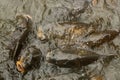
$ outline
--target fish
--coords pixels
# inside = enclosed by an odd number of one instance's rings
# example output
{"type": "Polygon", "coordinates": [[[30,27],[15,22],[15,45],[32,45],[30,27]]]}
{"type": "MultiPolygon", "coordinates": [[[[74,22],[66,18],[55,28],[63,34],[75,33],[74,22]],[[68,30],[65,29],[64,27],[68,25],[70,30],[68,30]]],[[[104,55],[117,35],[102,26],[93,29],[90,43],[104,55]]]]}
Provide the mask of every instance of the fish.
{"type": "Polygon", "coordinates": [[[91,34],[90,34],[88,38],[89,38],[89,40],[84,42],[83,44],[84,44],[91,48],[98,47],[103,44],[109,42],[118,36],[120,33],[119,31],[111,30],[106,30],[102,31],[97,31],[91,34]]]}
{"type": "Polygon", "coordinates": [[[85,66],[91,63],[92,63],[98,59],[100,55],[99,55],[94,52],[84,49],[74,49],[76,48],[72,49],[74,48],[71,49],[70,48],[62,50],[58,49],[48,52],[47,56],[46,54],[46,59],[48,63],[50,63],[54,64],[58,66],[67,68],[71,67],[75,68],[73,67],[78,67],[85,66]]]}
{"type": "Polygon", "coordinates": [[[29,47],[28,47],[22,50],[16,62],[16,65],[17,69],[20,73],[24,73],[30,70],[35,67],[35,68],[39,68],[40,66],[40,62],[42,55],[42,53],[40,49],[36,48],[36,46],[31,46],[29,47]]]}
{"type": "Polygon", "coordinates": [[[26,40],[32,26],[32,18],[28,15],[27,15],[20,14],[16,16],[16,21],[17,21],[15,29],[11,35],[11,40],[10,38],[9,45],[8,46],[10,51],[9,52],[10,58],[16,60],[17,56],[17,54],[18,56],[24,44],[25,40],[26,40]]]}
{"type": "Polygon", "coordinates": [[[94,51],[81,48],[69,48],[65,49],[61,49],[63,50],[59,49],[53,50],[49,52],[48,53],[46,56],[46,61],[49,63],[56,65],[60,67],[69,68],[79,68],[83,66],[86,66],[93,63],[99,59],[102,58],[110,57],[114,57],[115,56],[114,54],[108,55],[102,55],[95,52],[94,51]]]}

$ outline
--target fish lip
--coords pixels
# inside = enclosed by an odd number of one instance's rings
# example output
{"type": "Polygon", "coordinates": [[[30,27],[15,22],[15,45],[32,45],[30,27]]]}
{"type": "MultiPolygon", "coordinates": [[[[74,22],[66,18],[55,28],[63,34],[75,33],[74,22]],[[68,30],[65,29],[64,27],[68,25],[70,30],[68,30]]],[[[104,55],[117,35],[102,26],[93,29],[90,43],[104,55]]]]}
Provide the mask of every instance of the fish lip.
{"type": "Polygon", "coordinates": [[[24,67],[22,62],[21,61],[17,61],[16,64],[18,72],[19,71],[22,73],[26,72],[25,71],[25,67],[24,67]]]}

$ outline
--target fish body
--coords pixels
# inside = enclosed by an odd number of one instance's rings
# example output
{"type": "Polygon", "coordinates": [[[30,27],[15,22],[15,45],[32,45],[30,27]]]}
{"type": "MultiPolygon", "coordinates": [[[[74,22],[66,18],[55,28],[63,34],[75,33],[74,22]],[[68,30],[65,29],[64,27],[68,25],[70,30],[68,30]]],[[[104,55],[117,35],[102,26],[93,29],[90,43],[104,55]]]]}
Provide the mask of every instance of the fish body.
{"type": "Polygon", "coordinates": [[[95,52],[89,50],[81,49],[75,49],[63,50],[63,51],[59,49],[55,49],[57,50],[54,50],[48,53],[46,57],[47,61],[50,63],[57,65],[57,66],[69,68],[70,67],[76,68],[77,66],[77,68],[83,66],[85,66],[94,62],[95,61],[97,61],[100,57],[100,55],[95,53],[95,52]]]}
{"type": "Polygon", "coordinates": [[[109,42],[115,38],[117,37],[115,36],[118,36],[120,32],[119,31],[111,30],[107,30],[103,31],[95,32],[90,35],[89,35],[88,39],[90,39],[82,44],[84,44],[90,47],[91,48],[98,47],[103,44],[107,42],[109,42]]]}
{"type": "Polygon", "coordinates": [[[31,47],[28,47],[22,50],[16,62],[16,66],[19,72],[24,73],[33,68],[33,67],[37,68],[40,67],[40,63],[41,57],[42,54],[40,50],[34,46],[29,46],[31,47]]]}
{"type": "Polygon", "coordinates": [[[29,32],[32,25],[32,20],[30,16],[26,15],[17,15],[16,18],[17,22],[15,30],[12,34],[11,37],[10,43],[8,47],[9,47],[10,51],[9,52],[10,58],[15,60],[17,56],[17,54],[18,56],[22,48],[27,37],[29,32]]]}

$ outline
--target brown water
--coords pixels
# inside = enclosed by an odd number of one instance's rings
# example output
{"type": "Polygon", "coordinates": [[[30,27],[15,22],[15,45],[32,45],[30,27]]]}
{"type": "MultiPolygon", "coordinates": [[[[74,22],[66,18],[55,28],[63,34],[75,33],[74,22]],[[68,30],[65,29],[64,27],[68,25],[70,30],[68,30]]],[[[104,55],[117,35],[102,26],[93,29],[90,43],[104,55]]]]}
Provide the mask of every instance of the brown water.
{"type": "MultiPolygon", "coordinates": [[[[118,0],[8,0],[1,0],[0,7],[0,80],[89,80],[87,72],[92,75],[96,75],[101,76],[105,79],[102,80],[119,80],[120,78],[120,61],[119,57],[111,60],[111,62],[109,62],[105,63],[102,71],[101,70],[102,66],[100,62],[99,61],[86,67],[84,68],[86,69],[77,69],[65,68],[61,68],[52,64],[50,64],[45,61],[45,57],[50,47],[53,48],[55,47],[54,43],[54,39],[49,47],[49,43],[42,43],[37,39],[36,38],[36,32],[38,27],[43,27],[43,29],[49,28],[49,27],[53,26],[57,26],[55,22],[66,22],[64,21],[80,22],[88,24],[92,23],[94,25],[98,24],[97,25],[97,31],[108,30],[115,30],[119,31],[120,27],[120,8],[119,10],[120,5],[120,1],[118,0]],[[17,71],[14,61],[10,60],[9,57],[9,50],[6,49],[6,46],[9,42],[10,37],[10,33],[15,30],[15,16],[18,14],[22,14],[20,13],[29,14],[33,19],[33,28],[31,33],[28,38],[28,44],[31,45],[35,45],[41,50],[44,59],[42,60],[41,65],[39,69],[33,69],[29,71],[23,76],[22,75],[22,74],[17,71]]],[[[115,54],[119,54],[120,52],[120,37],[118,34],[118,36],[108,43],[103,44],[100,46],[93,49],[96,52],[103,54],[110,54],[108,53],[115,54]]],[[[101,80],[99,79],[94,79],[97,80],[101,80]]],[[[58,27],[54,28],[57,29],[57,28],[58,27]]],[[[60,29],[61,30],[64,28],[60,29]]]]}

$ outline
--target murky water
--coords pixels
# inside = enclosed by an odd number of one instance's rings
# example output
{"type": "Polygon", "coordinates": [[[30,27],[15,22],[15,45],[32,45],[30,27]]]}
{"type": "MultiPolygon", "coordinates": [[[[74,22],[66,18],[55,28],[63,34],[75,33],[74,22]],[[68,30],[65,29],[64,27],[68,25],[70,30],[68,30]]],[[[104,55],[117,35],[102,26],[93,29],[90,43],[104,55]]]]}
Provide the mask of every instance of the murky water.
{"type": "MultiPolygon", "coordinates": [[[[118,54],[118,57],[116,57],[107,62],[107,60],[105,61],[99,60],[94,63],[87,66],[79,69],[63,68],[57,66],[53,64],[48,63],[45,58],[49,50],[52,49],[56,48],[56,44],[57,38],[55,41],[54,39],[49,42],[44,43],[39,40],[36,35],[37,34],[37,30],[40,26],[48,36],[52,32],[59,35],[64,34],[64,30],[67,26],[68,28],[72,25],[61,25],[57,23],[59,23],[68,22],[66,21],[75,22],[80,22],[82,23],[94,25],[96,29],[94,30],[98,31],[111,30],[119,31],[120,27],[120,11],[119,7],[120,1],[118,0],[28,0],[9,0],[11,1],[5,0],[1,0],[0,7],[0,80],[88,80],[95,75],[96,76],[102,76],[103,78],[102,80],[115,80],[119,80],[120,79],[119,74],[120,76],[120,61],[119,57],[120,51],[120,35],[117,35],[115,38],[108,42],[103,44],[98,47],[92,48],[93,51],[99,53],[103,55],[114,54],[118,54]],[[9,58],[9,50],[7,49],[6,48],[8,44],[10,41],[10,34],[14,31],[16,26],[15,21],[15,16],[18,14],[22,14],[20,13],[28,14],[32,17],[33,21],[32,31],[29,34],[27,42],[28,46],[30,45],[34,45],[41,50],[42,54],[42,59],[40,64],[41,66],[37,69],[34,68],[30,70],[24,75],[21,74],[16,68],[14,61],[9,58]],[[51,29],[51,32],[47,33],[46,29],[51,29]],[[53,29],[50,28],[53,27],[53,29]]],[[[101,37],[102,36],[96,36],[92,35],[94,36],[88,36],[88,38],[83,39],[79,40],[85,41],[91,39],[91,40],[95,40],[101,37]]],[[[59,39],[58,40],[57,45],[60,46],[62,45],[64,41],[68,42],[66,37],[63,41],[59,39]]],[[[73,41],[80,39],[75,36],[75,38],[73,41]]],[[[75,42],[83,47],[80,42],[75,42]]],[[[101,80],[100,77],[97,79],[94,80],[101,80]]],[[[91,27],[90,29],[87,30],[91,30],[91,27]]],[[[79,45],[74,45],[77,46],[79,45]]]]}

